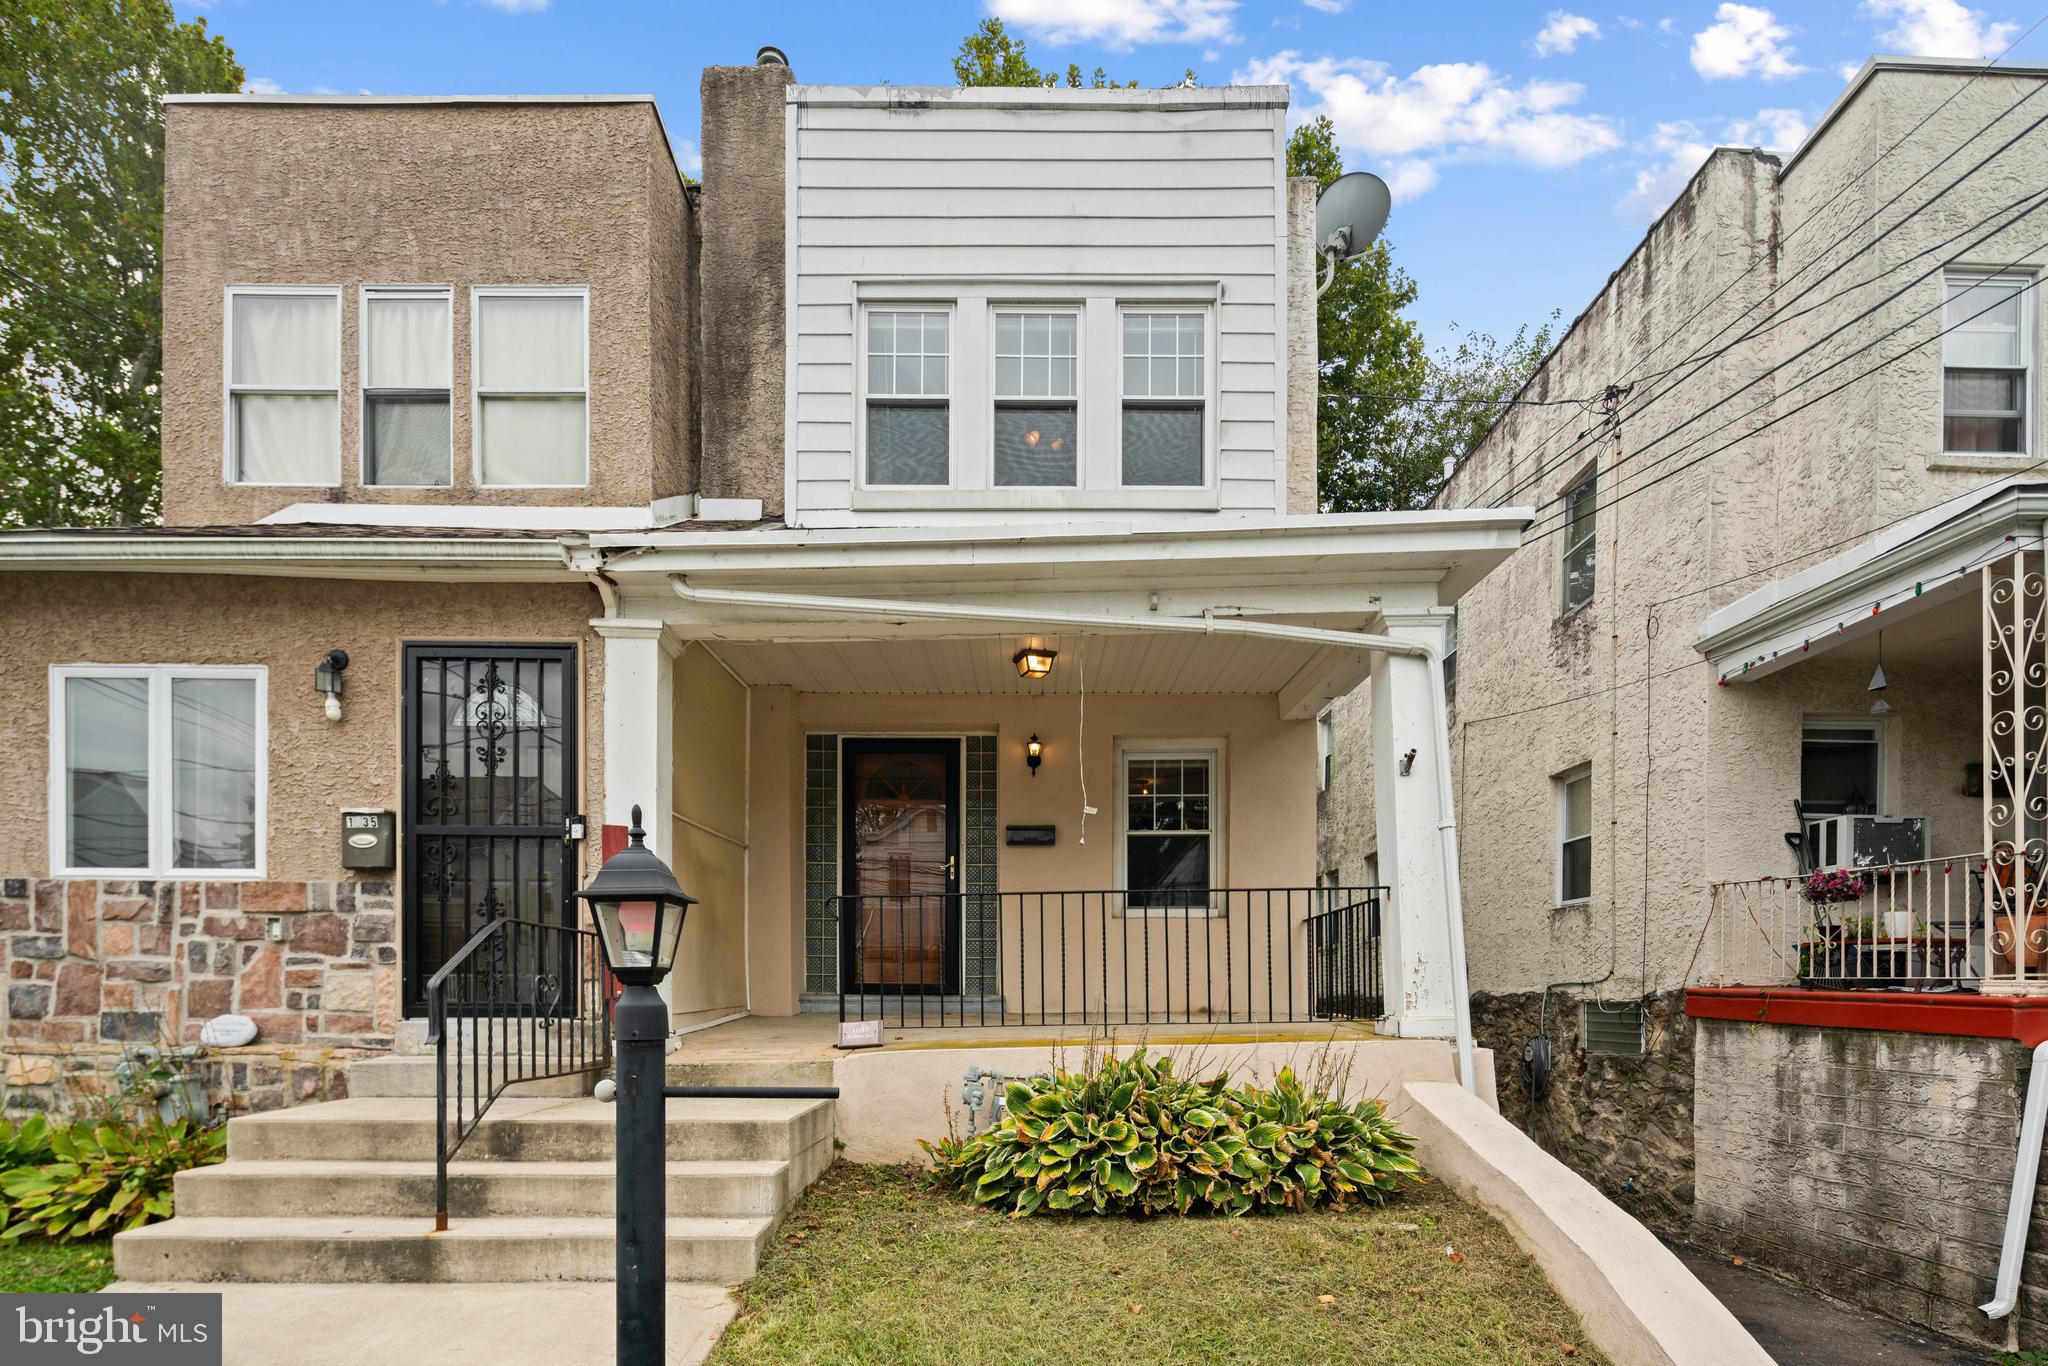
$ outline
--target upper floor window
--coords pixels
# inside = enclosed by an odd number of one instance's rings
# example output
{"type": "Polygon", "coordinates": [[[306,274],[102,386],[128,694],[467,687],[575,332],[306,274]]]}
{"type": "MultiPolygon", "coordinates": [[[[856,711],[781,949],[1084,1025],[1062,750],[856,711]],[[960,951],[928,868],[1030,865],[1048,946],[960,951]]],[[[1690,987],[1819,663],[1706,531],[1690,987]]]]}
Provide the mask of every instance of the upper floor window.
{"type": "Polygon", "coordinates": [[[1589,473],[1564,495],[1565,507],[1563,611],[1568,612],[1590,601],[1594,593],[1595,575],[1595,517],[1597,502],[1598,480],[1597,470],[1589,473]]]}
{"type": "Polygon", "coordinates": [[[587,291],[581,287],[491,287],[474,290],[473,367],[476,478],[485,487],[573,487],[587,484],[587,291]]]}
{"type": "Polygon", "coordinates": [[[2021,277],[1952,273],[1946,277],[1943,317],[1943,442],[1945,452],[2023,454],[2029,450],[2028,409],[2031,401],[2033,354],[2029,280],[2021,277]]]}
{"type": "Polygon", "coordinates": [[[1122,358],[1121,479],[1125,486],[1197,486],[1205,482],[1205,389],[1206,317],[1201,314],[1126,311],[1122,319],[1122,358]]]}
{"type": "Polygon", "coordinates": [[[264,835],[263,797],[266,763],[266,671],[259,667],[151,666],[84,666],[52,669],[51,815],[53,876],[261,873],[264,835]]]}
{"type": "Polygon", "coordinates": [[[332,487],[340,483],[339,390],[339,289],[335,287],[230,287],[227,297],[226,420],[226,477],[232,483],[332,487]]]}
{"type": "Polygon", "coordinates": [[[1556,778],[1558,833],[1558,902],[1566,904],[1590,900],[1592,893],[1592,797],[1590,766],[1581,766],[1556,778]]]}
{"type": "Polygon", "coordinates": [[[448,487],[452,481],[451,354],[451,295],[447,289],[364,288],[361,307],[362,481],[367,486],[408,487],[448,487]]]}
{"type": "Polygon", "coordinates": [[[1079,387],[1078,314],[1072,311],[1000,312],[995,313],[994,482],[997,486],[1077,486],[1080,481],[1078,405],[1079,387]]]}
{"type": "Polygon", "coordinates": [[[947,485],[950,477],[950,427],[951,317],[946,311],[882,310],[867,314],[866,364],[867,384],[866,479],[870,485],[947,485]]]}

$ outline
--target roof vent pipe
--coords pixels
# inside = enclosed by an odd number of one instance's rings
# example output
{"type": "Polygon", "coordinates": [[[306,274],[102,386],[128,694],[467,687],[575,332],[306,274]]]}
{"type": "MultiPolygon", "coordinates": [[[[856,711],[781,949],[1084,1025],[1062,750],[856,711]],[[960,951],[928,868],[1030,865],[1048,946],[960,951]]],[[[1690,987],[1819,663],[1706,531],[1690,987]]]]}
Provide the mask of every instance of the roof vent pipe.
{"type": "Polygon", "coordinates": [[[764,45],[757,51],[756,66],[778,66],[785,67],[789,65],[786,55],[777,47],[770,45],[764,45]]]}

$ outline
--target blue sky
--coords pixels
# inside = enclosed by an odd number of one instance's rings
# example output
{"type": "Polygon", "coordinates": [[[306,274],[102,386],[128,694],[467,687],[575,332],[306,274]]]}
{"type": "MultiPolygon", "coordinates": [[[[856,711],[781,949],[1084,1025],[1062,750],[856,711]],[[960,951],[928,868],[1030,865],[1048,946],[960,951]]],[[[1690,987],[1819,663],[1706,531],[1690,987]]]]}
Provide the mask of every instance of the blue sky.
{"type": "Polygon", "coordinates": [[[1449,339],[1453,325],[1502,333],[1582,308],[1715,143],[1790,150],[1873,51],[1992,58],[2019,39],[2005,62],[2048,64],[2048,23],[2009,4],[2042,0],[1836,0],[1832,3],[1532,3],[1395,3],[1391,0],[919,0],[895,3],[714,4],[603,0],[175,0],[181,17],[203,16],[231,42],[257,90],[397,93],[653,93],[681,153],[694,152],[700,67],[749,62],[761,43],[780,45],[804,82],[951,84],[950,56],[984,14],[1003,16],[1042,67],[1076,62],[1150,85],[1172,84],[1190,67],[1205,84],[1281,80],[1294,87],[1292,118],[1331,114],[1352,169],[1374,170],[1392,183],[1398,199],[1387,236],[1421,292],[1413,311],[1434,346],[1449,339]]]}

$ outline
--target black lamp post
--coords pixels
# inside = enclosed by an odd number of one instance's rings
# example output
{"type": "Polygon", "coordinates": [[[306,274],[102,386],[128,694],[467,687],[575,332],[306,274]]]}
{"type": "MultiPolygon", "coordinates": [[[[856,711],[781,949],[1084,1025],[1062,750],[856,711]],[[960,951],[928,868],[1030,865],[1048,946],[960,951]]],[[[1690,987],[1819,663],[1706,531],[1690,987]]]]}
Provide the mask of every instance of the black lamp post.
{"type": "Polygon", "coordinates": [[[588,904],[598,929],[608,968],[625,987],[614,1007],[616,1051],[616,1095],[617,1361],[620,1366],[661,1366],[665,1355],[666,1171],[664,1107],[664,1054],[670,1014],[655,985],[672,970],[686,912],[697,900],[683,891],[670,868],[645,846],[640,807],[634,806],[629,846],[607,860],[578,896],[588,904]]]}

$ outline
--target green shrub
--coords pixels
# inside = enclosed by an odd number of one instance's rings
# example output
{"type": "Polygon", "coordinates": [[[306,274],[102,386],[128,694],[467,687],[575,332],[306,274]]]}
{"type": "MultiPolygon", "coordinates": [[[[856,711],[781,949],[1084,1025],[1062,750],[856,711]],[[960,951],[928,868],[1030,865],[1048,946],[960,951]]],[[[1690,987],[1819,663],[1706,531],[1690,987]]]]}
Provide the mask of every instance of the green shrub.
{"type": "Polygon", "coordinates": [[[1215,1213],[1238,1215],[1261,1209],[1341,1208],[1384,1200],[1401,1182],[1422,1180],[1409,1137],[1390,1123],[1377,1100],[1348,1104],[1304,1087],[1290,1070],[1283,1070],[1270,1088],[1229,1086],[1226,1074],[1200,1083],[1175,1076],[1171,1058],[1148,1059],[1143,1048],[1127,1059],[1109,1057],[1091,1072],[1009,1084],[1004,1117],[974,1138],[926,1142],[938,1184],[1019,1216],[1046,1210],[1102,1214],[1215,1213]]]}
{"type": "Polygon", "coordinates": [[[172,1182],[178,1171],[219,1161],[224,1156],[225,1130],[202,1130],[181,1119],[171,1124],[146,1123],[139,1126],[104,1124],[52,1132],[49,1137],[53,1160],[0,1172],[0,1192],[7,1197],[6,1224],[0,1238],[15,1239],[34,1232],[52,1239],[80,1238],[116,1229],[130,1229],[172,1214],[172,1182]]]}
{"type": "Polygon", "coordinates": [[[0,1176],[20,1167],[35,1166],[52,1160],[55,1155],[52,1145],[52,1132],[44,1115],[38,1113],[19,1123],[0,1120],[0,1176]]]}

